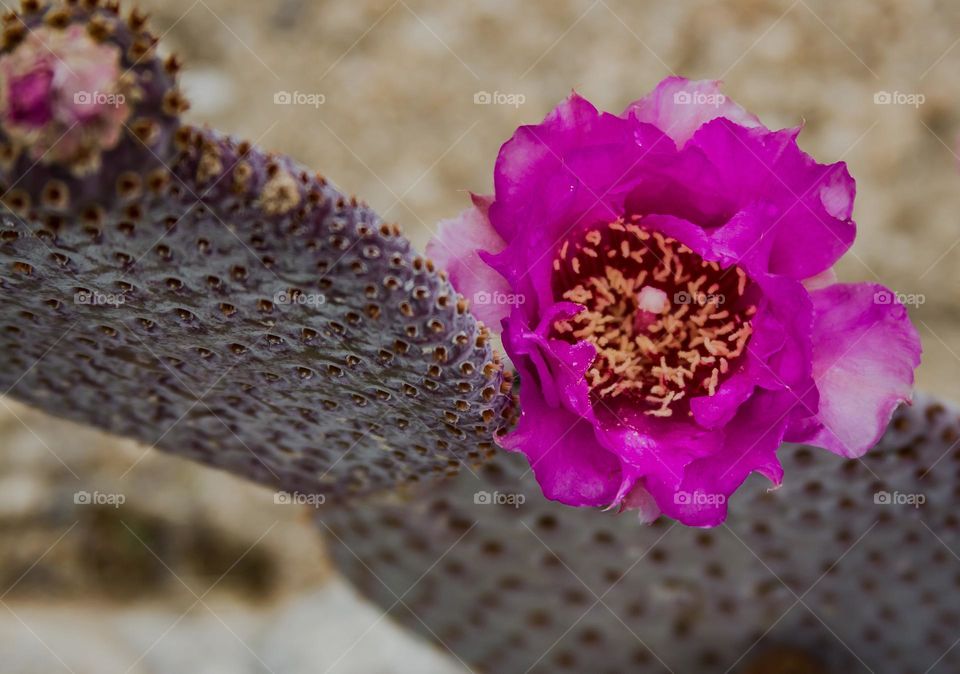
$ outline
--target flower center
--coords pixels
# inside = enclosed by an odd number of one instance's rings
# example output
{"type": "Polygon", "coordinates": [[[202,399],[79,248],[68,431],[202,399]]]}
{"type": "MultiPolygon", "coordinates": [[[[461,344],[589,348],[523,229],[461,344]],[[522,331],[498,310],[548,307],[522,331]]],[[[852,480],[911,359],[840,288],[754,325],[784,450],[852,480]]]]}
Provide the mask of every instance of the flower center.
{"type": "Polygon", "coordinates": [[[737,366],[752,333],[751,319],[757,307],[749,302],[751,284],[745,272],[737,266],[724,269],[716,262],[705,260],[675,239],[642,229],[638,215],[629,222],[617,221],[564,242],[553,262],[553,289],[559,298],[583,305],[585,309],[571,318],[554,323],[553,336],[572,342],[586,340],[595,346],[598,354],[586,374],[592,395],[604,399],[626,397],[650,416],[669,417],[676,412],[689,414],[689,398],[714,395],[727,374],[737,366]]]}

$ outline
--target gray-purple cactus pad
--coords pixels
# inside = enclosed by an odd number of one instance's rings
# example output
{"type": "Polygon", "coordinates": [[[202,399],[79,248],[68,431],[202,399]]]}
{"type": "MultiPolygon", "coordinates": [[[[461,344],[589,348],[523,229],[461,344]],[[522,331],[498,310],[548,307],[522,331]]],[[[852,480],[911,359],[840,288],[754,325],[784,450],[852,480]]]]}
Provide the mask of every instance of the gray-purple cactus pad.
{"type": "Polygon", "coordinates": [[[662,519],[650,527],[639,526],[633,515],[571,509],[544,500],[524,461],[505,454],[484,468],[479,479],[467,474],[408,501],[397,500],[348,512],[323,512],[319,521],[343,572],[388,613],[479,670],[498,673],[557,672],[709,674],[713,672],[875,674],[947,673],[960,672],[960,492],[959,412],[924,398],[913,407],[901,410],[878,447],[861,461],[844,461],[821,450],[788,445],[780,451],[787,473],[783,488],[769,493],[763,480],[750,481],[733,500],[728,524],[712,530],[689,529],[662,519]]]}
{"type": "Polygon", "coordinates": [[[112,27],[100,38],[123,46],[127,65],[150,83],[132,118],[146,121],[128,126],[119,145],[103,156],[102,168],[91,175],[57,163],[14,161],[1,174],[5,207],[0,225],[0,391],[58,416],[89,424],[284,489],[340,497],[457,473],[463,463],[480,464],[493,452],[492,436],[510,413],[510,385],[483,329],[432,262],[417,256],[398,228],[288,159],[210,132],[180,126],[175,115],[183,102],[170,99],[176,62],[130,61],[131,31],[146,35],[136,13],[125,23],[112,11],[71,6],[56,22],[41,10],[26,23],[66,26],[100,17],[112,27]],[[148,140],[139,133],[154,120],[148,140]]]}

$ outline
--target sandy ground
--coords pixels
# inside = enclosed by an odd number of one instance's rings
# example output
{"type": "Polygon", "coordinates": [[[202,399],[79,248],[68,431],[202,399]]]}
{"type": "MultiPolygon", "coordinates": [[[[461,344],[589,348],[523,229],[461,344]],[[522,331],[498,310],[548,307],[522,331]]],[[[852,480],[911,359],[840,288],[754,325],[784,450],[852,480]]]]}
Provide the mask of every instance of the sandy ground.
{"type": "MultiPolygon", "coordinates": [[[[956,144],[960,131],[960,5],[944,0],[779,0],[564,0],[457,2],[429,0],[142,0],[167,48],[181,53],[189,65],[183,83],[194,104],[190,121],[206,123],[296,157],[400,224],[421,247],[437,222],[467,206],[466,190],[489,191],[496,150],[518,125],[537,121],[573,88],[603,108],[618,111],[670,73],[725,80],[725,91],[775,128],[805,123],[800,145],[823,162],[846,161],[858,182],[859,239],[838,270],[844,281],[873,280],[919,299],[911,309],[926,346],[918,387],[960,402],[960,180],[956,144]],[[480,92],[502,94],[503,104],[475,104],[480,92]],[[281,92],[304,94],[301,104],[275,104],[281,92]],[[896,100],[924,102],[882,104],[884,91],[896,100]]],[[[6,672],[246,672],[453,672],[456,667],[401,636],[330,576],[319,538],[303,512],[274,505],[268,491],[65,424],[7,402],[0,409],[0,659],[6,672]],[[72,502],[76,491],[98,491],[127,498],[119,509],[88,508],[72,502]]]]}
{"type": "Polygon", "coordinates": [[[0,624],[0,670],[5,674],[164,674],[187,671],[203,674],[392,674],[402,672],[454,674],[460,670],[447,657],[407,635],[332,574],[309,507],[274,503],[273,492],[217,472],[41,414],[9,400],[0,399],[0,624]]]}

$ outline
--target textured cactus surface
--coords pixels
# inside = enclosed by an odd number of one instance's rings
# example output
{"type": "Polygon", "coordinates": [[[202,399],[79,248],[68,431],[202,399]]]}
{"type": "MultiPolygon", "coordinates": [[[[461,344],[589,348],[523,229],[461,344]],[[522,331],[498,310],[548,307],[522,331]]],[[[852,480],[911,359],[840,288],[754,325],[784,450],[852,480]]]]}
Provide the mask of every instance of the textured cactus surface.
{"type": "Polygon", "coordinates": [[[52,41],[82,26],[102,44],[118,48],[132,107],[118,139],[90,134],[77,138],[83,151],[61,154],[55,148],[35,157],[36,135],[15,129],[8,115],[1,139],[7,161],[0,175],[5,206],[0,227],[0,351],[0,390],[54,414],[88,423],[279,488],[342,497],[457,472],[463,463],[480,464],[492,451],[491,437],[509,409],[509,385],[482,329],[431,261],[418,257],[398,229],[290,160],[210,132],[179,125],[177,114],[185,106],[175,87],[176,59],[160,64],[152,54],[154,41],[136,12],[124,21],[113,10],[70,4],[8,19],[4,57],[16,55],[40,29],[52,41]]]}
{"type": "Polygon", "coordinates": [[[833,458],[805,447],[787,446],[781,450],[789,480],[774,493],[755,480],[733,500],[728,525],[710,531],[685,528],[661,519],[652,527],[639,527],[633,516],[565,508],[543,500],[523,462],[506,455],[484,468],[482,482],[467,474],[410,502],[397,501],[347,512],[324,512],[319,523],[329,533],[341,569],[371,598],[392,615],[471,665],[490,672],[733,672],[768,673],[781,671],[896,674],[960,671],[960,653],[953,646],[960,626],[960,607],[954,599],[960,586],[959,454],[960,420],[956,411],[922,398],[913,408],[901,410],[879,446],[864,459],[839,466],[833,458]],[[927,501],[918,507],[901,501],[918,494],[927,501]],[[524,504],[511,507],[509,495],[523,494],[524,504]]]}

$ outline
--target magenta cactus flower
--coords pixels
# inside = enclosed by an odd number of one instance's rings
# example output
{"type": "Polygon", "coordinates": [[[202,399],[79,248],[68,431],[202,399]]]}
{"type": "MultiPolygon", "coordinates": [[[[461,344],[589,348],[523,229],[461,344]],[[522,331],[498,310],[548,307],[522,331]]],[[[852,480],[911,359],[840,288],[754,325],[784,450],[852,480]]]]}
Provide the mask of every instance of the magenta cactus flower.
{"type": "Polygon", "coordinates": [[[574,93],[537,125],[521,127],[502,148],[495,167],[495,195],[474,198],[474,207],[443,225],[427,252],[448,270],[456,288],[474,301],[476,313],[503,335],[504,346],[521,376],[519,426],[499,440],[504,448],[525,454],[546,497],[573,506],[616,506],[638,510],[645,521],[664,514],[692,526],[713,526],[725,521],[728,499],[753,471],[780,485],[784,474],[776,452],[783,441],[812,443],[844,457],[859,457],[877,442],[898,404],[909,399],[921,349],[917,333],[895,295],[877,284],[837,284],[831,268],[854,242],[854,183],[843,163],[820,165],[797,147],[799,128],[772,131],[720,93],[718,83],[669,78],[619,115],[602,112],[574,93]]]}

